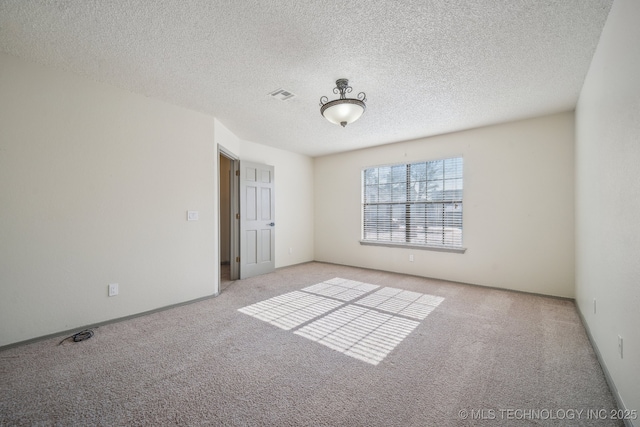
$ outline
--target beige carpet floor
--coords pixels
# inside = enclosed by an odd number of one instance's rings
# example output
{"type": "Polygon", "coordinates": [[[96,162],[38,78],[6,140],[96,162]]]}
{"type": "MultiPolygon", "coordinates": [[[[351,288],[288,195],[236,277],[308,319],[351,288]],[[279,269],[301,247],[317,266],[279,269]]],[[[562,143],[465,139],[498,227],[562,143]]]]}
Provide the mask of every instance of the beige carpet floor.
{"type": "Polygon", "coordinates": [[[121,426],[135,425],[322,426],[594,425],[623,425],[598,416],[617,407],[572,301],[322,263],[311,263],[278,270],[274,273],[228,284],[221,296],[94,329],[95,335],[87,341],[57,345],[63,336],[0,351],[0,425],[121,426]],[[239,310],[337,277],[379,286],[360,294],[363,298],[386,287],[440,298],[427,315],[417,318],[366,307],[377,318],[406,318],[417,323],[403,339],[399,338],[376,365],[295,333],[348,306],[358,308],[358,297],[350,300],[322,297],[335,302],[328,310],[287,329],[239,310]]]}

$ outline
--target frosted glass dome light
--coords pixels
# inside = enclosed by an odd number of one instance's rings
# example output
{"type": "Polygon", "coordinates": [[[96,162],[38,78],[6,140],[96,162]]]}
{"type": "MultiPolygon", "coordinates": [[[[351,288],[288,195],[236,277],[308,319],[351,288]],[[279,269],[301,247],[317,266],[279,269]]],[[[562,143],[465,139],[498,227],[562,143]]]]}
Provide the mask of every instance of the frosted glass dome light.
{"type": "Polygon", "coordinates": [[[336,82],[336,87],[333,92],[340,95],[339,99],[331,101],[325,96],[320,98],[321,113],[327,120],[335,124],[338,124],[344,127],[348,124],[352,123],[360,118],[366,109],[365,100],[366,102],[366,96],[363,91],[358,94],[357,99],[353,98],[346,98],[346,94],[351,92],[352,88],[348,84],[348,79],[338,79],[336,82]]]}

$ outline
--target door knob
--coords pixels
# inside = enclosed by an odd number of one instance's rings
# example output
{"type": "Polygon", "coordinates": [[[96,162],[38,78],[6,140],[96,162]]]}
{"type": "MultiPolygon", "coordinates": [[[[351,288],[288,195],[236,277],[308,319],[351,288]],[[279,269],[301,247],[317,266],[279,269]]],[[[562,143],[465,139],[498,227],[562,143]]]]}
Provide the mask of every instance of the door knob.
{"type": "Polygon", "coordinates": [[[272,223],[266,224],[273,227],[274,225],[275,227],[275,223],[274,222],[270,222],[272,223]]]}

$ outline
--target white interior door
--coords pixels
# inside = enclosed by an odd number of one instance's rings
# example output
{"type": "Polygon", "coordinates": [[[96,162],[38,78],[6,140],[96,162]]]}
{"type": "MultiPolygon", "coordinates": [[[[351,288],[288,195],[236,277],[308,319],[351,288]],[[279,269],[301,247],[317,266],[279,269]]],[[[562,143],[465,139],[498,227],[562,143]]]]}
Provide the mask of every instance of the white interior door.
{"type": "Polygon", "coordinates": [[[274,166],[240,161],[240,278],[242,279],[275,271],[275,229],[274,166]]]}

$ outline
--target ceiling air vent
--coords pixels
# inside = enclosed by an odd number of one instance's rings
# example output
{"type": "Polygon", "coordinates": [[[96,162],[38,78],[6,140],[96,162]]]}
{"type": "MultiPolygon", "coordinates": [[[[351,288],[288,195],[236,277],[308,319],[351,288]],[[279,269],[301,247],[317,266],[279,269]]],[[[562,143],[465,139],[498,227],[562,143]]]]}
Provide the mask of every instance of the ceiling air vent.
{"type": "Polygon", "coordinates": [[[289,91],[282,89],[278,89],[268,94],[270,95],[274,98],[283,101],[290,99],[295,96],[294,94],[289,91]]]}

